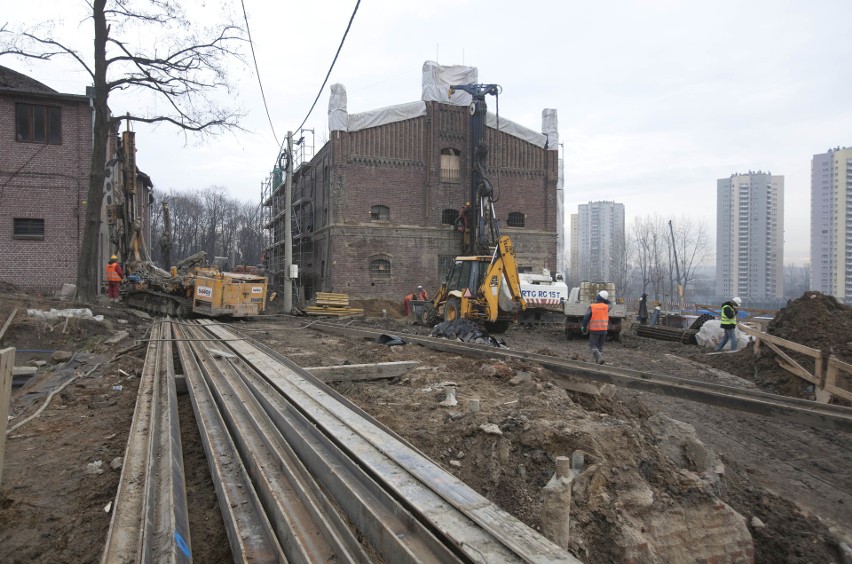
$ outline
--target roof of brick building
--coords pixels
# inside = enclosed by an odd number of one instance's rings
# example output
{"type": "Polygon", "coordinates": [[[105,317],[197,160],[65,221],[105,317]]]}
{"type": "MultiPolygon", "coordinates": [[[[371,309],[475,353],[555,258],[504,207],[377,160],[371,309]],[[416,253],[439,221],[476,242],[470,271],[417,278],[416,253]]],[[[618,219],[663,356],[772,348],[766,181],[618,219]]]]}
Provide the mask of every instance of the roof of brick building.
{"type": "Polygon", "coordinates": [[[40,82],[18,72],[0,65],[0,88],[17,90],[29,92],[52,93],[58,92],[40,82]]]}

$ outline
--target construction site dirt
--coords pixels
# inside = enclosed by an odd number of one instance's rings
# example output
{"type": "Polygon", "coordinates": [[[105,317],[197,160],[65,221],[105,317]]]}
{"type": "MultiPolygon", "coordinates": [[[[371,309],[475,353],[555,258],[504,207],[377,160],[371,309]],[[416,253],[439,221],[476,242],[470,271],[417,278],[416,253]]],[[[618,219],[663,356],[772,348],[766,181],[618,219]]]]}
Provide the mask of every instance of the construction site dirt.
{"type": "MultiPolygon", "coordinates": [[[[844,544],[852,545],[852,435],[797,425],[761,416],[648,393],[594,386],[579,376],[569,376],[580,393],[554,385],[557,375],[533,363],[478,359],[407,344],[395,346],[319,332],[310,325],[315,319],[273,313],[265,318],[233,323],[235,329],[268,345],[304,368],[408,360],[417,361],[418,367],[395,379],[330,384],[452,473],[532,527],[542,530],[543,489],[554,473],[555,458],[583,451],[586,468],[575,480],[570,508],[570,551],[585,562],[635,562],[750,561],[752,542],[754,562],[844,562],[844,544]],[[456,389],[457,406],[441,405],[451,387],[456,389]],[[470,410],[470,399],[479,399],[479,411],[470,410]]],[[[17,293],[5,287],[0,295],[0,323],[18,310],[0,345],[17,347],[15,366],[46,360],[29,383],[14,391],[0,492],[0,554],[5,562],[91,562],[101,559],[145,355],[145,338],[152,322],[120,306],[91,308],[104,320],[47,321],[26,315],[27,308],[43,310],[85,306],[17,293]],[[59,386],[70,381],[38,416],[28,421],[59,386]],[[122,330],[129,336],[110,345],[104,341],[122,330]],[[71,359],[57,355],[43,351],[68,351],[71,359]]],[[[697,346],[640,338],[625,330],[620,342],[606,343],[606,365],[749,388],[754,386],[806,398],[811,392],[767,357],[755,358],[751,347],[733,354],[709,355],[697,346]]],[[[179,397],[193,557],[198,562],[229,562],[231,555],[188,395],[179,397]]],[[[503,337],[511,349],[591,362],[587,341],[566,340],[559,327],[511,328],[503,337]]],[[[797,338],[805,345],[827,347],[844,362],[851,359],[846,339],[848,307],[832,308],[797,338]]],[[[429,335],[429,328],[410,325],[401,315],[401,303],[352,301],[367,317],[341,322],[378,329],[393,336],[429,335]]],[[[797,326],[795,303],[778,315],[784,327],[797,326]]]]}

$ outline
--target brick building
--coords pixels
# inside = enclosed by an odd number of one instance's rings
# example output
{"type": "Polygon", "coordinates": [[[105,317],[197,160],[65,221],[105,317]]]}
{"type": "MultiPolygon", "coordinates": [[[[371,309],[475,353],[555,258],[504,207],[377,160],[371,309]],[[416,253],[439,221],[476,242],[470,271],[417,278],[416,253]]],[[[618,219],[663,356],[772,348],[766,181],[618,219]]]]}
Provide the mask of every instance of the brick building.
{"type": "MultiPolygon", "coordinates": [[[[330,140],[307,162],[299,163],[293,175],[293,262],[299,265],[298,300],[310,300],[317,291],[348,293],[353,298],[399,298],[421,284],[434,293],[462,247],[461,234],[452,228],[460,209],[470,197],[469,164],[470,95],[461,92],[448,96],[449,85],[478,83],[477,70],[471,67],[442,67],[429,61],[423,67],[423,100],[358,114],[348,114],[343,85],[333,85],[329,111],[330,140]]],[[[486,173],[495,190],[495,206],[502,232],[512,237],[522,270],[557,269],[557,208],[558,140],[555,110],[543,110],[542,134],[500,117],[489,114],[485,140],[489,147],[486,173]]],[[[266,226],[272,233],[272,244],[267,250],[268,266],[274,287],[280,288],[284,278],[284,183],[276,177],[263,200],[269,214],[266,226]]],[[[488,98],[489,108],[495,108],[493,97],[488,98]]]]}
{"type": "Polygon", "coordinates": [[[89,183],[92,142],[92,112],[88,96],[60,93],[26,76],[0,65],[0,280],[30,291],[51,292],[66,283],[75,283],[85,212],[85,201],[89,183]]]}

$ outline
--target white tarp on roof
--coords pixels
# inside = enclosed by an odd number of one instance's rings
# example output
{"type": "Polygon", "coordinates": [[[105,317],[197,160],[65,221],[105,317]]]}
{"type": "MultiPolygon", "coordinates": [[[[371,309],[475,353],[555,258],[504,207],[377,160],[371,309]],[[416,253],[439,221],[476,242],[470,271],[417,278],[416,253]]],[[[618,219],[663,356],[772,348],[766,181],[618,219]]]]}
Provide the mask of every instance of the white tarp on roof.
{"type": "MultiPolygon", "coordinates": [[[[541,148],[545,148],[547,141],[547,137],[541,133],[536,132],[530,129],[509,120],[501,116],[499,120],[499,130],[513,136],[517,137],[541,148]]],[[[486,116],[486,124],[493,129],[497,129],[497,117],[489,111],[486,116]]]]}
{"type": "Polygon", "coordinates": [[[542,112],[542,131],[547,139],[547,150],[557,150],[559,142],[558,131],[557,109],[545,108],[542,112]]]}
{"type": "Polygon", "coordinates": [[[478,83],[478,71],[477,67],[471,67],[458,65],[444,66],[432,61],[426,61],[423,66],[422,75],[422,100],[439,102],[467,106],[473,101],[471,95],[465,92],[455,92],[451,98],[449,94],[449,87],[453,85],[472,84],[478,83]]]}
{"type": "Polygon", "coordinates": [[[406,120],[426,115],[426,104],[422,101],[390,106],[356,114],[350,114],[348,121],[348,131],[352,132],[406,120]]]}
{"type": "Polygon", "coordinates": [[[328,122],[330,131],[347,131],[349,122],[349,118],[347,108],[347,99],[345,87],[344,85],[337,83],[330,86],[331,95],[330,93],[328,112],[328,122]]]}

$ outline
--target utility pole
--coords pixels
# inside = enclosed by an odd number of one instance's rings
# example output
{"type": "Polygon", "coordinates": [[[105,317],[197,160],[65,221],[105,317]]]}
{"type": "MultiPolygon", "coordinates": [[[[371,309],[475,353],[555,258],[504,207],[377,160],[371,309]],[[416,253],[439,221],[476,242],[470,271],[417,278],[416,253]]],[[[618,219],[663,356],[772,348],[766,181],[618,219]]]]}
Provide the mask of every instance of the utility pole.
{"type": "Polygon", "coordinates": [[[287,131],[287,161],[285,185],[285,212],[284,216],[285,230],[285,261],[284,284],[284,311],[289,314],[293,308],[292,296],[293,294],[293,285],[291,276],[292,262],[292,232],[291,227],[292,217],[292,207],[291,203],[292,197],[293,153],[293,136],[292,131],[287,131]]]}
{"type": "Polygon", "coordinates": [[[674,256],[675,267],[676,269],[678,300],[678,307],[682,312],[683,306],[683,295],[684,287],[681,282],[681,278],[677,253],[675,237],[671,220],[668,220],[672,242],[672,248],[674,256]]]}

